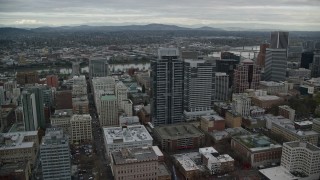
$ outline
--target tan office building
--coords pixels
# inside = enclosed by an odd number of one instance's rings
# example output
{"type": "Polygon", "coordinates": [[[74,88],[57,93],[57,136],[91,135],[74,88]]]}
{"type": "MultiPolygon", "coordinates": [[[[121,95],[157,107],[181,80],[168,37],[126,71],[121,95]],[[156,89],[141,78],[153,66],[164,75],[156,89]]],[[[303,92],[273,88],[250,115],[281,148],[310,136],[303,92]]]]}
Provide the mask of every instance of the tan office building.
{"type": "Polygon", "coordinates": [[[8,163],[12,163],[22,161],[30,161],[30,165],[34,165],[38,151],[39,144],[38,135],[38,131],[24,131],[26,132],[22,132],[8,133],[0,134],[0,161],[3,162],[8,163]]]}
{"type": "Polygon", "coordinates": [[[70,121],[71,129],[71,140],[73,143],[77,142],[90,141],[92,140],[92,127],[91,123],[92,119],[90,115],[88,114],[85,114],[81,115],[73,115],[70,121]]]}
{"type": "Polygon", "coordinates": [[[132,180],[136,179],[143,180],[147,180],[151,179],[156,180],[158,179],[158,168],[159,164],[158,161],[158,157],[156,153],[152,147],[141,147],[143,148],[121,149],[120,151],[116,151],[111,153],[111,166],[114,177],[115,180],[132,180]]]}

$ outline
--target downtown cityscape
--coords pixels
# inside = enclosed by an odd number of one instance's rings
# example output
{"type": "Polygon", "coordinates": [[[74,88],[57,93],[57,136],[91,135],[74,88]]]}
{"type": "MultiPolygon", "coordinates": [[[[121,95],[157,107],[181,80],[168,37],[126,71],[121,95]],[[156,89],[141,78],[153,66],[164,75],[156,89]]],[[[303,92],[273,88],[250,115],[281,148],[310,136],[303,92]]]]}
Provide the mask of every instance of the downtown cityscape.
{"type": "MultiPolygon", "coordinates": [[[[319,13],[311,6],[320,7],[319,1],[308,1],[301,7],[297,0],[292,1],[293,5],[281,0],[278,8],[273,8],[273,0],[268,4],[242,5],[238,13],[243,13],[236,22],[227,18],[235,18],[239,10],[232,4],[216,2],[217,11],[228,6],[235,11],[217,21],[209,20],[197,10],[185,17],[183,9],[191,8],[193,1],[180,6],[173,2],[171,8],[161,14],[157,3],[150,5],[148,1],[138,7],[130,2],[118,8],[118,2],[110,0],[109,9],[114,19],[105,24],[87,19],[102,18],[99,7],[87,4],[87,9],[69,2],[53,4],[39,5],[40,1],[34,0],[23,8],[24,2],[0,0],[0,90],[0,180],[198,180],[320,180],[320,21],[305,16],[277,20],[275,14],[283,19],[289,8],[300,14],[303,7],[309,10],[310,15],[319,13]],[[261,12],[252,12],[259,20],[251,20],[244,10],[260,10],[264,7],[269,11],[270,19],[261,24],[259,17],[266,15],[261,12]],[[274,12],[283,8],[283,14],[274,12]],[[177,5],[176,14],[171,11],[177,5]],[[83,13],[73,14],[80,9],[83,13]],[[24,19],[14,19],[22,15],[24,19]],[[90,17],[90,10],[95,10],[90,17]],[[137,15],[144,10],[145,14],[137,15]],[[154,9],[153,14],[148,8],[154,9]],[[80,8],[67,8],[73,6],[80,8]]],[[[200,9],[207,8],[195,6],[200,9]]]]}

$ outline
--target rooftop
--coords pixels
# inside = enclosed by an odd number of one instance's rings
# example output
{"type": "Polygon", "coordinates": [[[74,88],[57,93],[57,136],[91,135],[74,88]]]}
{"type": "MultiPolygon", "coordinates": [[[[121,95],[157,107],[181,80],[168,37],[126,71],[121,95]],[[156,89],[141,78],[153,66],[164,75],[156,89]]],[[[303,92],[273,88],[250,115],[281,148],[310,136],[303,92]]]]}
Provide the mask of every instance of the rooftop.
{"type": "Polygon", "coordinates": [[[28,162],[26,162],[20,161],[22,162],[9,163],[5,163],[7,164],[0,165],[0,176],[11,175],[13,173],[21,173],[25,171],[28,165],[28,162]]]}
{"type": "Polygon", "coordinates": [[[204,133],[197,128],[191,124],[174,124],[172,125],[166,125],[155,127],[154,130],[155,131],[164,139],[178,139],[182,138],[195,137],[204,136],[204,133]]]}
{"type": "Polygon", "coordinates": [[[275,148],[279,148],[283,147],[279,144],[276,144],[276,142],[267,137],[263,135],[255,134],[251,135],[246,135],[233,137],[233,138],[252,151],[261,151],[275,148]]]}
{"type": "Polygon", "coordinates": [[[107,144],[120,143],[132,142],[137,141],[141,141],[154,140],[143,125],[129,125],[131,126],[117,127],[113,127],[103,128],[104,134],[106,141],[107,144]]]}
{"type": "Polygon", "coordinates": [[[311,151],[315,151],[320,152],[320,148],[314,145],[307,142],[294,141],[292,142],[288,142],[284,143],[284,146],[286,146],[286,145],[291,147],[294,148],[305,148],[311,151]]]}
{"type": "Polygon", "coordinates": [[[297,180],[298,178],[293,175],[287,170],[283,167],[282,166],[278,166],[276,167],[275,167],[264,169],[259,170],[261,174],[262,174],[268,178],[268,179],[277,180],[297,180]]]}
{"type": "Polygon", "coordinates": [[[287,131],[292,133],[293,134],[297,134],[299,136],[307,136],[314,135],[318,135],[320,134],[312,130],[296,130],[294,124],[291,120],[279,117],[280,116],[276,116],[270,119],[271,118],[269,118],[272,122],[272,126],[275,125],[276,125],[287,131]]]}
{"type": "Polygon", "coordinates": [[[41,146],[45,145],[49,145],[56,144],[54,145],[62,144],[66,144],[68,143],[68,139],[64,134],[62,129],[60,128],[48,128],[47,127],[45,136],[43,136],[41,146]]]}
{"type": "Polygon", "coordinates": [[[73,113],[72,109],[61,109],[59,110],[55,110],[54,114],[51,116],[53,118],[66,117],[70,117],[74,114],[73,113]]]}
{"type": "Polygon", "coordinates": [[[4,133],[0,133],[0,150],[16,149],[21,148],[30,148],[34,146],[34,142],[27,142],[25,141],[25,137],[30,136],[36,136],[38,135],[38,131],[23,131],[25,132],[20,132],[4,133]]]}
{"type": "Polygon", "coordinates": [[[158,161],[158,157],[154,151],[152,147],[143,147],[141,148],[128,148],[122,149],[119,151],[115,151],[111,153],[111,157],[113,158],[113,162],[117,165],[125,164],[142,162],[149,161],[158,161]]]}
{"type": "Polygon", "coordinates": [[[311,121],[307,121],[309,120],[305,121],[296,122],[294,123],[300,126],[312,125],[314,123],[311,121]]]}
{"type": "Polygon", "coordinates": [[[186,171],[200,170],[196,163],[186,154],[176,154],[172,156],[179,162],[179,163],[183,168],[186,171]]]}
{"type": "Polygon", "coordinates": [[[201,119],[208,121],[220,121],[225,119],[218,115],[207,115],[205,116],[201,116],[201,119]]]}
{"type": "Polygon", "coordinates": [[[280,82],[268,81],[260,81],[260,85],[269,86],[283,86],[284,84],[284,82],[280,82]]]}
{"type": "Polygon", "coordinates": [[[252,97],[263,101],[272,100],[279,100],[280,98],[280,97],[272,95],[267,95],[263,96],[258,96],[252,97]]]}
{"type": "Polygon", "coordinates": [[[167,167],[165,163],[159,163],[158,170],[158,177],[161,176],[171,176],[171,173],[167,167]]]}
{"type": "Polygon", "coordinates": [[[114,95],[103,95],[102,97],[101,95],[101,100],[104,101],[113,101],[117,100],[116,96],[114,95]]]}

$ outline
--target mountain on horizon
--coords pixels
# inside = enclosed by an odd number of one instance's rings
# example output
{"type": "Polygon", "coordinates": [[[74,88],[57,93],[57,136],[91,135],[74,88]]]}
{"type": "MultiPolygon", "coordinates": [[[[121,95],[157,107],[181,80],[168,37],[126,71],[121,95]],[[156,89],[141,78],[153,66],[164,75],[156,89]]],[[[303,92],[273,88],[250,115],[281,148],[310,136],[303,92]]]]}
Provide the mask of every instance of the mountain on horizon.
{"type": "MultiPolygon", "coordinates": [[[[88,25],[68,26],[64,26],[52,27],[46,26],[35,28],[13,28],[15,29],[19,29],[28,30],[34,32],[53,32],[74,31],[89,31],[93,32],[98,31],[96,32],[111,31],[145,31],[143,30],[150,31],[167,31],[192,30],[196,30],[217,31],[224,31],[223,29],[215,28],[210,27],[206,26],[198,28],[193,28],[183,27],[175,25],[157,24],[148,24],[146,25],[132,25],[112,26],[92,26],[88,25]]],[[[4,28],[0,28],[1,29],[5,28],[7,27],[2,27],[4,28]]]]}

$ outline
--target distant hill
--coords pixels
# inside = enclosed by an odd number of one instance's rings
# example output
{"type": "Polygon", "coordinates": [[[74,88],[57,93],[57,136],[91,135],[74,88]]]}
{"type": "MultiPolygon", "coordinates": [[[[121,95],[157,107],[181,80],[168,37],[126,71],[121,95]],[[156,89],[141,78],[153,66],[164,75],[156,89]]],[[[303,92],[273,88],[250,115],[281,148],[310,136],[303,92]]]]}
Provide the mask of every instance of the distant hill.
{"type": "Polygon", "coordinates": [[[115,26],[90,26],[86,25],[76,26],[70,26],[50,27],[41,27],[33,29],[32,30],[32,31],[37,32],[51,32],[72,31],[90,31],[94,32],[95,31],[99,32],[106,31],[145,31],[143,30],[150,31],[162,31],[162,30],[166,31],[189,30],[203,30],[218,31],[222,31],[222,29],[213,28],[209,27],[195,28],[190,28],[182,27],[174,25],[156,24],[150,24],[146,25],[135,25],[115,26]]]}
{"type": "Polygon", "coordinates": [[[204,27],[196,28],[195,29],[195,30],[199,30],[212,31],[223,31],[223,29],[210,27],[208,26],[202,26],[204,27]]]}

